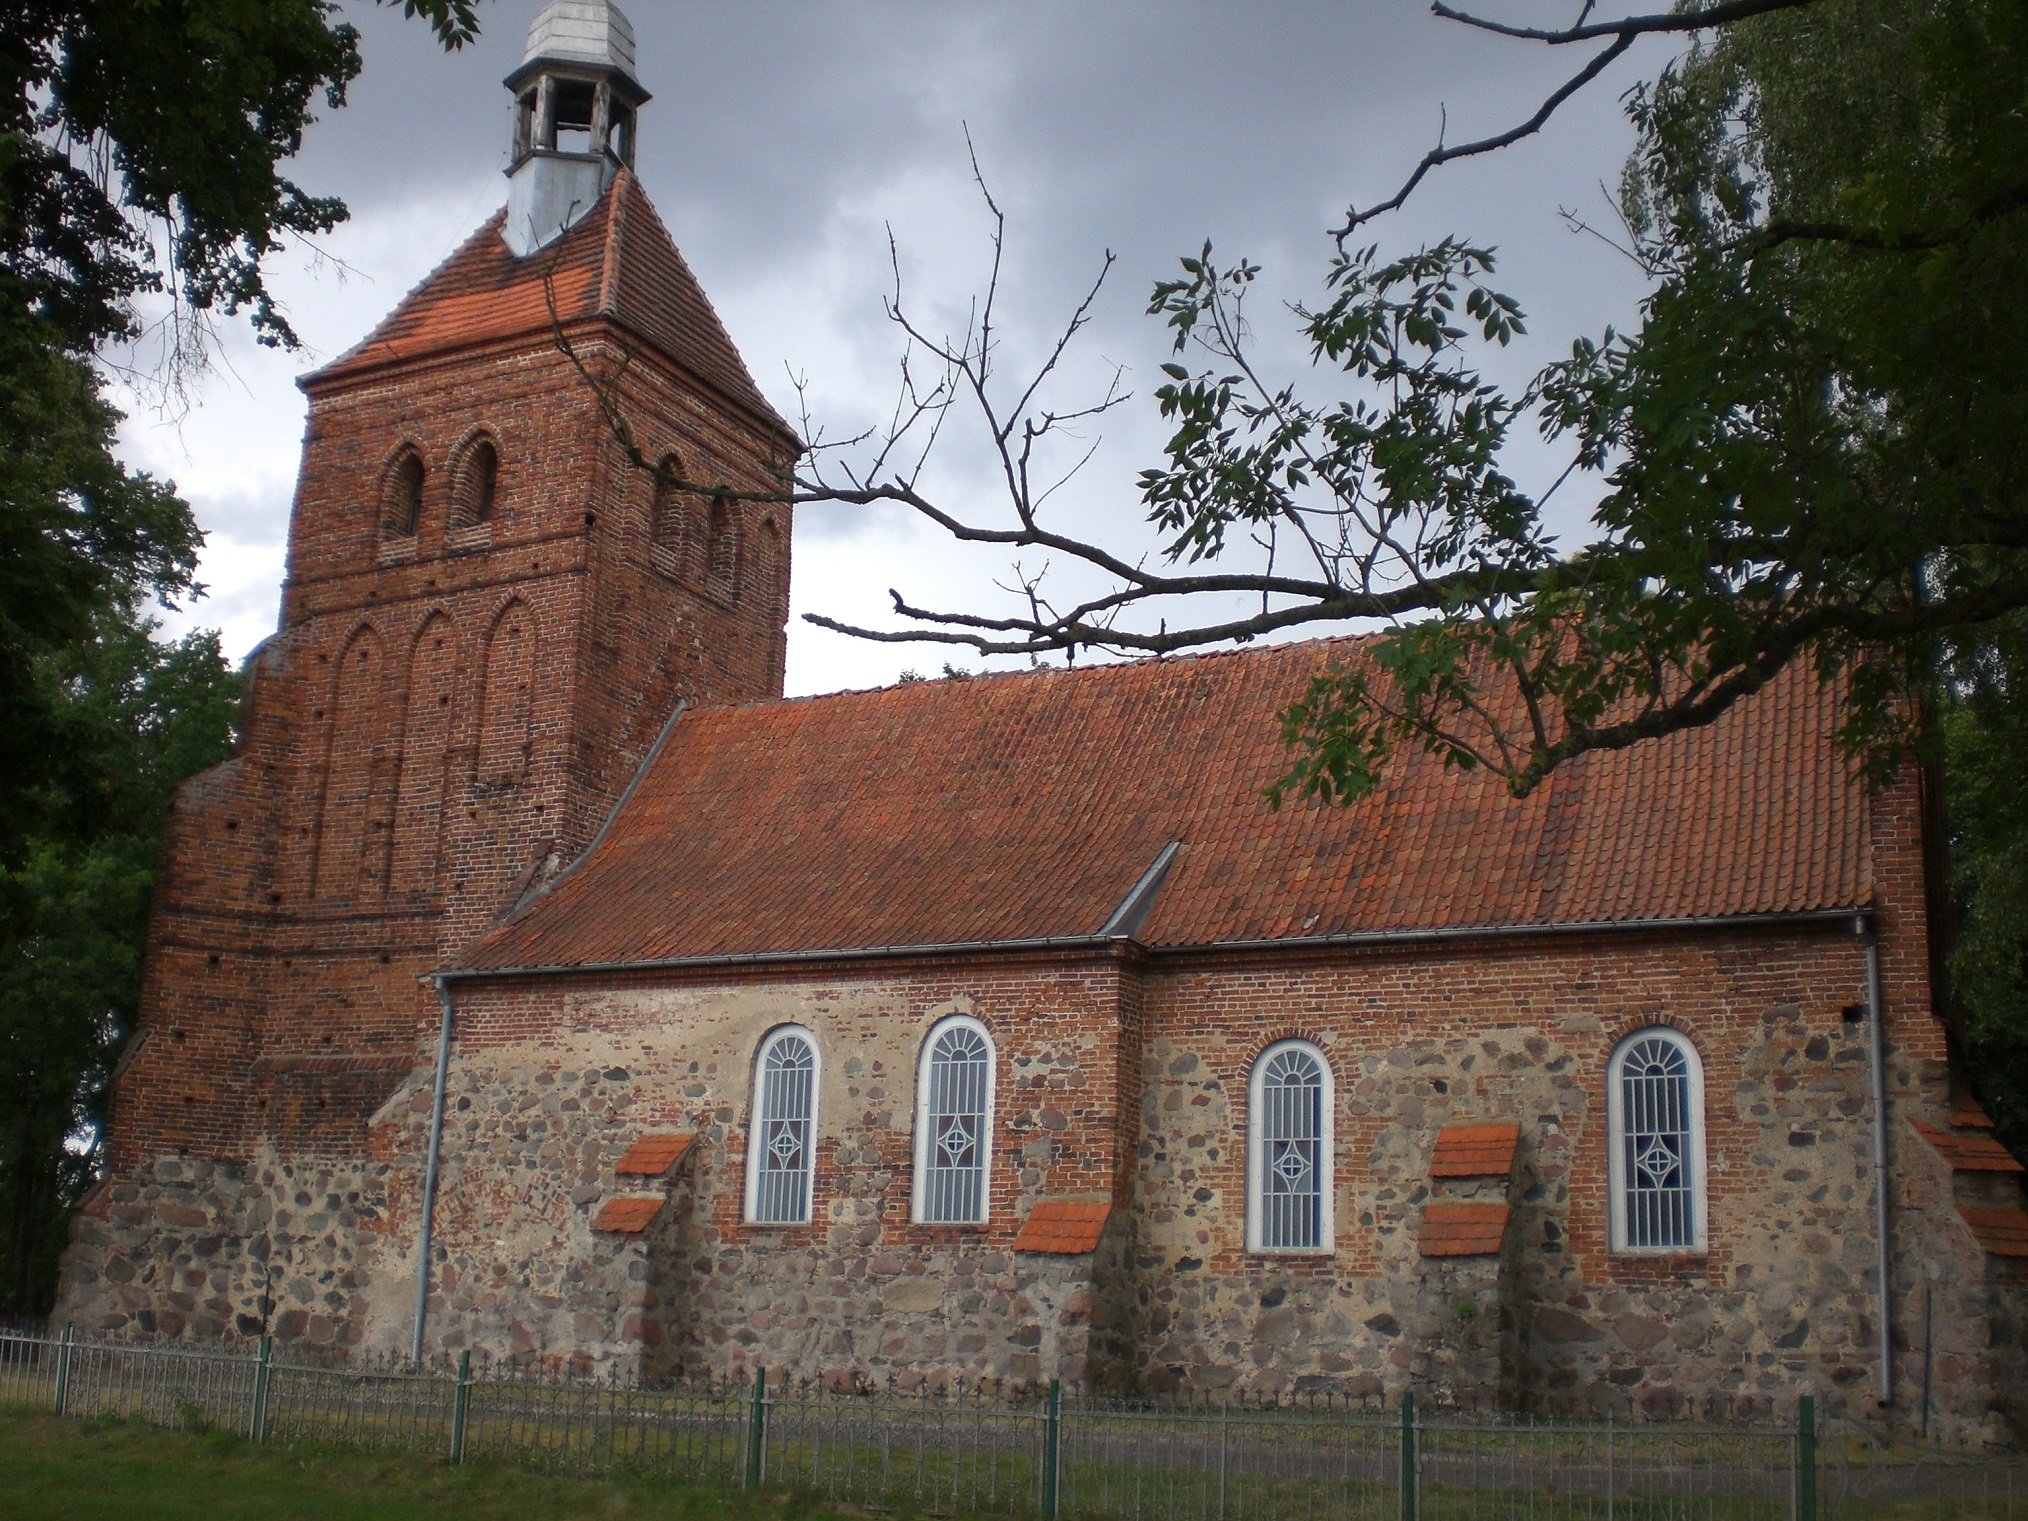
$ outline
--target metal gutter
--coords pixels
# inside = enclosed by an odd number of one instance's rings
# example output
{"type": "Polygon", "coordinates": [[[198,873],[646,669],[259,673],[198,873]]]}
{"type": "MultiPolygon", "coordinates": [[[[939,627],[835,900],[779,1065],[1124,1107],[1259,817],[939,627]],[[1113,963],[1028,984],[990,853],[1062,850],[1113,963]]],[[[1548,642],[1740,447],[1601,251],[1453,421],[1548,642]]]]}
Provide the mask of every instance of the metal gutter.
{"type": "Polygon", "coordinates": [[[1877,1255],[1878,1307],[1877,1319],[1878,1401],[1883,1408],[1891,1407],[1893,1387],[1891,1312],[1892,1297],[1889,1198],[1887,1102],[1885,1085],[1884,1016],[1879,942],[1870,916],[1853,916],[1852,931],[1862,939],[1865,961],[1869,1066],[1874,1156],[1874,1208],[1877,1255]]]}
{"type": "Polygon", "coordinates": [[[441,1006],[441,1021],[435,1068],[433,1106],[420,1211],[411,1353],[411,1362],[420,1365],[424,1346],[428,1292],[430,1285],[433,1211],[438,1188],[442,1131],[446,1097],[448,1060],[453,1027],[453,1003],[447,979],[441,976],[436,979],[441,1006]]]}
{"type": "Polygon", "coordinates": [[[1591,921],[1563,924],[1490,926],[1353,932],[1315,936],[1222,941],[1170,946],[1148,946],[1124,934],[1020,938],[1000,940],[732,953],[597,962],[536,964],[501,967],[448,967],[430,975],[446,981],[500,977],[582,975],[800,963],[832,963],[868,960],[1130,947],[1152,958],[1243,952],[1375,948],[1461,942],[1544,939],[1580,936],[1802,926],[1838,926],[1871,921],[1871,909],[1849,907],[1750,915],[1692,916],[1666,919],[1591,921]]]}

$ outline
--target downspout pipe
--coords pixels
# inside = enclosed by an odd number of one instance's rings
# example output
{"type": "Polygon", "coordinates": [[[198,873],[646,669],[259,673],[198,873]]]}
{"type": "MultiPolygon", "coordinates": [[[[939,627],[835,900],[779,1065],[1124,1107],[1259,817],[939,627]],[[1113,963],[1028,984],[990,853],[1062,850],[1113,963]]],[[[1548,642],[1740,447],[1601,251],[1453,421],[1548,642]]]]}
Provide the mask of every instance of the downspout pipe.
{"type": "Polygon", "coordinates": [[[435,980],[442,1010],[435,1066],[434,1090],[425,1173],[422,1191],[418,1237],[413,1330],[410,1353],[411,1361],[419,1366],[423,1356],[431,1265],[433,1211],[438,1187],[449,1053],[453,1029],[453,1006],[449,979],[439,975],[435,980]]]}
{"type": "Polygon", "coordinates": [[[1854,932],[1861,938],[1864,955],[1874,1161],[1874,1207],[1877,1254],[1878,1401],[1882,1408],[1891,1408],[1893,1389],[1891,1310],[1892,1295],[1885,1046],[1880,947],[1871,916],[1857,916],[1854,921],[1854,932]]]}

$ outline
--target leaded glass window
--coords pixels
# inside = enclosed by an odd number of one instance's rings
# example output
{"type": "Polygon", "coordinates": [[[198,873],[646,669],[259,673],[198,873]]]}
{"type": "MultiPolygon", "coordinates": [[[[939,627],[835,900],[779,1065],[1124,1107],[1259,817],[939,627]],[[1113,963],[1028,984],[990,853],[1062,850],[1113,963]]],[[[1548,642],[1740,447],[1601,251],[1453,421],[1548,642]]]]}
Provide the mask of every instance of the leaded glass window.
{"type": "Polygon", "coordinates": [[[918,1143],[918,1218],[925,1223],[981,1224],[987,1215],[992,1086],[992,1048],[983,1028],[971,1019],[947,1021],[932,1034],[923,1071],[918,1143]]]}
{"type": "Polygon", "coordinates": [[[1701,1245],[1702,1148],[1701,1083],[1694,1049],[1678,1032],[1653,1029],[1631,1036],[1616,1052],[1608,1078],[1612,1086],[1612,1153],[1616,1246],[1624,1250],[1695,1249],[1701,1245]]]}
{"type": "Polygon", "coordinates": [[[1331,1182],[1330,1075],[1321,1052],[1307,1043],[1291,1041],[1272,1046],[1256,1062],[1250,1085],[1249,1161],[1250,1245],[1257,1252],[1326,1250],[1331,1244],[1331,1182]]]}
{"type": "Polygon", "coordinates": [[[815,1046],[806,1031],[787,1029],[772,1034],[763,1045],[757,1064],[753,1139],[749,1159],[749,1218],[758,1224],[803,1224],[810,1220],[813,1190],[817,1066],[815,1046]]]}

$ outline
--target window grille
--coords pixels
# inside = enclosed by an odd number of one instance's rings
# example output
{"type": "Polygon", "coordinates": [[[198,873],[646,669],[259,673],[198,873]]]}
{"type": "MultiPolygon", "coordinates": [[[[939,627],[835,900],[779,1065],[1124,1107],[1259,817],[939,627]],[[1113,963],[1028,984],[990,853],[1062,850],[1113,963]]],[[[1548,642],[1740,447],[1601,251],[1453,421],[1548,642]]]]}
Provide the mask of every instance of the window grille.
{"type": "Polygon", "coordinates": [[[1703,1169],[1700,1083],[1693,1049],[1681,1036],[1669,1031],[1647,1031],[1630,1038],[1616,1054],[1610,1079],[1614,1086],[1613,1129],[1614,1185],[1619,1248],[1628,1250],[1693,1249],[1701,1245],[1700,1199],[1703,1169]]]}
{"type": "Polygon", "coordinates": [[[1315,1249],[1325,1245],[1326,1116],[1324,1067],[1318,1056],[1304,1045],[1286,1044],[1264,1053],[1257,1068],[1254,1099],[1256,1113],[1254,1178],[1256,1198],[1257,1249],[1269,1251],[1315,1249]]]}
{"type": "Polygon", "coordinates": [[[987,1210],[987,1160],[990,1148],[992,1050],[982,1028],[971,1021],[948,1023],[933,1035],[926,1066],[919,1146],[919,1218],[926,1223],[975,1224],[985,1222],[987,1210]]]}
{"type": "Polygon", "coordinates": [[[753,1142],[749,1162],[749,1218],[758,1224],[806,1224],[811,1217],[817,1064],[814,1045],[804,1032],[788,1029],[769,1037],[759,1059],[753,1142]]]}

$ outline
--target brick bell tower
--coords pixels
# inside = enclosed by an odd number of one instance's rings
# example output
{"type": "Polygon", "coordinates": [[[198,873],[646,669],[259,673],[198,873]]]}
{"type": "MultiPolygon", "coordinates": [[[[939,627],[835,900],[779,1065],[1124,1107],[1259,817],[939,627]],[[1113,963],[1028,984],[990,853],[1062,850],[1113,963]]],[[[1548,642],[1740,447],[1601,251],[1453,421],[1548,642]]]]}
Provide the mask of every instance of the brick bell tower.
{"type": "MultiPolygon", "coordinates": [[[[801,445],[763,397],[633,173],[639,84],[631,25],[604,0],[552,0],[533,22],[523,63],[506,79],[515,103],[507,206],[487,221],[355,348],[299,382],[310,400],[278,632],[248,658],[240,753],[179,791],[167,825],[139,1028],[118,1073],[109,1134],[110,1178],[87,1209],[66,1272],[65,1302],[106,1298],[88,1323],[192,1334],[232,1332],[227,1296],[176,1309],[90,1281],[112,1248],[174,1260],[174,1230],[149,1203],[190,1187],[249,1187],[250,1168],[354,1167],[365,1154],[367,1119],[428,1052],[437,1002],[422,978],[590,841],[675,707],[780,695],[789,571],[790,510],[662,489],[622,446],[599,398],[604,389],[643,459],[733,490],[770,490],[801,445]]],[[[216,1218],[226,1203],[181,1205],[216,1218]]]]}

